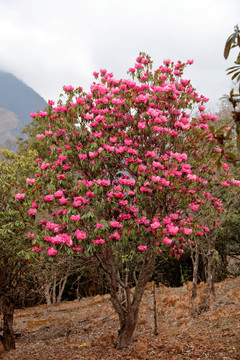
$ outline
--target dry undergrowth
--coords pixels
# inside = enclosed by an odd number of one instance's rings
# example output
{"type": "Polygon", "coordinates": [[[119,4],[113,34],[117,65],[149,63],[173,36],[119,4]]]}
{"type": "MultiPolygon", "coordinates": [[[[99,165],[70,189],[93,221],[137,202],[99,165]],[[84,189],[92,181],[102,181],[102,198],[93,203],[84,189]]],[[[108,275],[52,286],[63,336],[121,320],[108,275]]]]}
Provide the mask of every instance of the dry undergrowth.
{"type": "MultiPolygon", "coordinates": [[[[114,312],[109,299],[109,295],[81,299],[81,301],[66,302],[49,310],[43,305],[27,309],[17,310],[15,314],[15,332],[21,335],[17,340],[17,349],[4,354],[2,360],[63,360],[78,359],[93,360],[122,359],[126,360],[139,359],[185,360],[189,359],[224,360],[240,360],[240,277],[235,279],[228,279],[216,285],[216,300],[210,310],[194,318],[190,315],[192,311],[191,296],[191,282],[180,288],[168,288],[161,285],[156,288],[156,294],[158,317],[158,336],[153,335],[154,322],[152,284],[148,284],[142,302],[138,324],[131,346],[124,351],[115,350],[114,345],[116,341],[118,325],[117,316],[114,312]]],[[[198,298],[194,306],[199,306],[204,296],[205,284],[198,284],[198,298]]]]}

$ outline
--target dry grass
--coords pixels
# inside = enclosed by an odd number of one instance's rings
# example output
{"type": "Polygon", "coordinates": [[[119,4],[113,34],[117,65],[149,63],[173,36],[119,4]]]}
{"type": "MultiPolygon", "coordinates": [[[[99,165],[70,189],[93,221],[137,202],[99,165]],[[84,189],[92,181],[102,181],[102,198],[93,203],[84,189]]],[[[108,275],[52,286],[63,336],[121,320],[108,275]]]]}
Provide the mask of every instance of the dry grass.
{"type": "MultiPolygon", "coordinates": [[[[114,347],[117,338],[118,322],[117,316],[114,312],[108,296],[97,296],[77,301],[63,303],[56,307],[48,309],[43,305],[28,309],[17,310],[15,316],[15,331],[22,334],[17,341],[17,349],[4,354],[3,360],[63,360],[78,359],[93,360],[122,359],[130,360],[134,359],[175,360],[203,359],[210,360],[240,360],[240,278],[235,279],[228,279],[216,285],[216,301],[208,312],[203,313],[195,318],[191,317],[192,306],[191,299],[191,292],[192,284],[188,283],[180,288],[167,288],[161,284],[156,289],[156,293],[158,317],[158,336],[153,335],[154,320],[153,311],[153,284],[149,283],[142,301],[137,328],[131,345],[124,351],[117,351],[114,347]]],[[[198,284],[198,298],[196,303],[197,307],[204,296],[205,284],[198,284]]]]}

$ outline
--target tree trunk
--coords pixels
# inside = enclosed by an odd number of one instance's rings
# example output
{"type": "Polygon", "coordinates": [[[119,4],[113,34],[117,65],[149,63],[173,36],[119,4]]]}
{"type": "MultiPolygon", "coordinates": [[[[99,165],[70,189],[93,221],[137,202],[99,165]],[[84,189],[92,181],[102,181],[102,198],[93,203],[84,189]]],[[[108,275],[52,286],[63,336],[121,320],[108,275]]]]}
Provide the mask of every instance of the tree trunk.
{"type": "Polygon", "coordinates": [[[215,299],[215,252],[214,254],[215,249],[210,249],[209,247],[208,257],[207,276],[207,283],[205,293],[204,305],[206,310],[210,309],[211,301],[212,303],[215,299]]]}
{"type": "Polygon", "coordinates": [[[120,324],[120,328],[118,334],[118,338],[116,346],[117,347],[115,348],[119,350],[124,348],[130,344],[132,339],[133,334],[137,324],[138,317],[139,307],[135,309],[130,309],[125,315],[124,317],[119,316],[120,324]]]}
{"type": "Polygon", "coordinates": [[[207,311],[215,300],[215,269],[216,253],[215,246],[216,234],[211,234],[213,235],[208,237],[208,243],[207,264],[207,283],[205,291],[205,295],[201,305],[200,308],[201,312],[207,311]]]}
{"type": "Polygon", "coordinates": [[[199,249],[198,242],[196,242],[195,252],[195,256],[192,256],[193,266],[193,274],[192,291],[192,300],[196,299],[197,295],[197,284],[198,276],[199,258],[199,249]]]}
{"type": "Polygon", "coordinates": [[[50,307],[51,305],[51,293],[50,291],[51,285],[50,283],[46,283],[45,286],[44,290],[44,294],[46,299],[47,307],[50,307]]]}
{"type": "Polygon", "coordinates": [[[140,304],[147,282],[151,279],[154,271],[156,254],[153,250],[155,240],[153,237],[149,242],[149,248],[144,257],[135,288],[133,295],[130,290],[131,281],[129,281],[129,276],[130,270],[126,268],[124,271],[125,275],[125,279],[121,279],[112,249],[109,241],[106,245],[104,256],[101,257],[96,254],[99,263],[106,274],[110,285],[110,289],[111,301],[114,308],[118,315],[120,323],[120,328],[118,334],[118,338],[116,346],[117,349],[122,349],[131,343],[133,334],[137,324],[140,304]],[[124,300],[119,298],[119,290],[122,286],[124,290],[123,294],[124,300]]]}
{"type": "Polygon", "coordinates": [[[53,283],[52,298],[52,302],[55,306],[56,304],[56,295],[57,281],[57,277],[56,270],[53,275],[53,283]]]}
{"type": "Polygon", "coordinates": [[[133,295],[131,296],[129,284],[128,279],[129,270],[126,271],[125,287],[122,281],[122,285],[124,288],[124,300],[122,303],[120,300],[116,289],[117,289],[116,285],[119,281],[116,272],[111,274],[113,281],[110,282],[111,286],[111,300],[114,307],[119,317],[120,324],[120,328],[118,334],[118,338],[116,346],[117,349],[122,349],[127,346],[131,343],[133,334],[137,324],[140,304],[147,283],[151,278],[154,271],[155,259],[156,254],[149,254],[145,256],[135,288],[133,295]]]}
{"type": "Polygon", "coordinates": [[[2,340],[5,350],[8,351],[16,348],[15,345],[15,339],[13,329],[13,324],[14,304],[11,298],[5,297],[4,297],[0,300],[2,300],[3,321],[3,340],[2,340]]]}
{"type": "Polygon", "coordinates": [[[156,336],[158,335],[158,331],[157,316],[157,310],[156,293],[156,285],[154,281],[153,288],[153,303],[154,319],[154,335],[156,336]]]}
{"type": "Polygon", "coordinates": [[[59,286],[59,290],[57,298],[57,304],[60,304],[62,297],[63,292],[65,288],[68,277],[67,274],[64,279],[60,281],[59,286]]]}

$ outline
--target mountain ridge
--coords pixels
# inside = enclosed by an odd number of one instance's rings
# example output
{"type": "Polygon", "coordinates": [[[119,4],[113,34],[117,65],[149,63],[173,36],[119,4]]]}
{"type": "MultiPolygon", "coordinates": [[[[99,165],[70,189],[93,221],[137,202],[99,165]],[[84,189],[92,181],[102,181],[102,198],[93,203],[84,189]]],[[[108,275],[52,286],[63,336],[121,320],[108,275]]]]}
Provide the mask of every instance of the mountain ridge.
{"type": "Polygon", "coordinates": [[[24,137],[21,133],[23,129],[31,120],[30,113],[42,110],[47,106],[47,102],[36,91],[12,74],[4,71],[0,70],[0,148],[8,147],[16,142],[17,137],[24,137]]]}

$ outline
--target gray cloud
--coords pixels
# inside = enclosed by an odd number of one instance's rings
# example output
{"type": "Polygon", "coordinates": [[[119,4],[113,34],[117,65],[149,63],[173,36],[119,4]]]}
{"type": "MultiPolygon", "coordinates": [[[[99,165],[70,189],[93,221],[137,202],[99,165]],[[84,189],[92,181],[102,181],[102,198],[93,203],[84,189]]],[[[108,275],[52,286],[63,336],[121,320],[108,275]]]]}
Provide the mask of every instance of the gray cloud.
{"type": "Polygon", "coordinates": [[[232,33],[234,25],[238,23],[238,17],[240,10],[240,4],[238,0],[217,0],[196,2],[191,0],[173,0],[168,2],[161,0],[114,0],[91,0],[87,2],[82,0],[33,0],[0,0],[0,34],[1,52],[0,67],[15,74],[38,92],[46,99],[57,99],[63,85],[67,84],[89,86],[92,80],[92,72],[102,67],[114,72],[116,78],[125,76],[127,69],[132,66],[139,51],[144,51],[151,55],[156,65],[160,64],[164,58],[170,58],[176,61],[194,58],[194,64],[187,70],[186,77],[191,79],[198,91],[211,98],[212,106],[216,103],[217,99],[230,90],[230,80],[226,77],[225,70],[234,60],[234,54],[227,62],[223,58],[223,47],[228,36],[232,33]]]}

